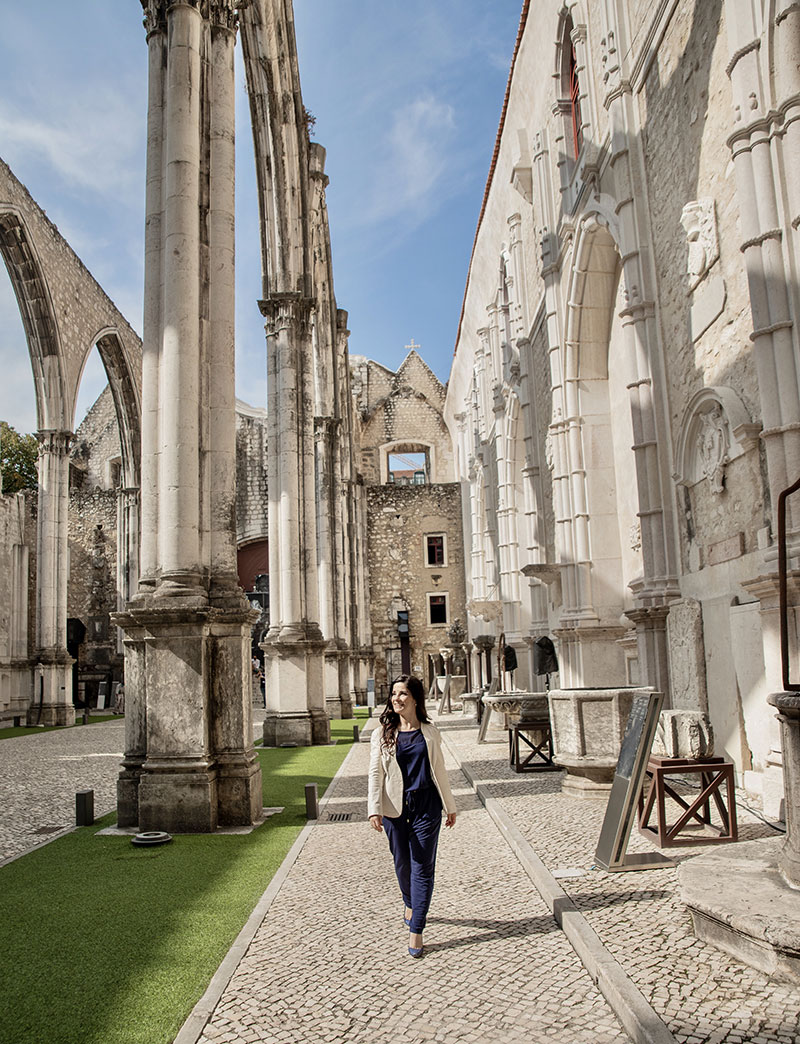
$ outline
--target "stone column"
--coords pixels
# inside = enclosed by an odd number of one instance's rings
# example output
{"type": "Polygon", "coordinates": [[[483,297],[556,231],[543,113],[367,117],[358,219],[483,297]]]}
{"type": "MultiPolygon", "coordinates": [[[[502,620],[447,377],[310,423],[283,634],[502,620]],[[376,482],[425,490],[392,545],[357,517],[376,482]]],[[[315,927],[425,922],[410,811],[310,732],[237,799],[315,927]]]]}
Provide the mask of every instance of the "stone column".
{"type": "MultiPolygon", "coordinates": [[[[775,509],[780,491],[793,484],[800,469],[800,376],[798,372],[798,340],[792,317],[790,293],[800,256],[798,245],[800,221],[800,201],[792,159],[800,147],[798,113],[800,106],[800,70],[798,64],[800,13],[790,0],[777,0],[774,27],[764,27],[761,37],[754,22],[752,5],[742,0],[726,0],[726,13],[731,59],[728,68],[734,99],[734,128],[729,140],[734,164],[743,241],[741,247],[747,271],[753,324],[751,337],[757,370],[771,503],[775,509]],[[774,32],[775,77],[767,81],[763,74],[761,50],[767,43],[770,32],[774,32]]],[[[795,508],[786,523],[790,546],[798,541],[800,509],[795,508]]]]}
{"type": "Polygon", "coordinates": [[[774,693],[768,697],[768,702],[778,710],[778,720],[780,724],[784,775],[786,836],[778,858],[778,866],[783,876],[792,887],[800,889],[800,694],[796,692],[774,693]]]}
{"type": "Polygon", "coordinates": [[[39,486],[37,532],[36,633],[36,658],[38,663],[34,678],[33,702],[28,710],[28,721],[46,725],[73,725],[75,718],[72,696],[71,672],[73,661],[66,648],[68,565],[68,518],[69,448],[73,433],[63,431],[45,430],[39,432],[39,486]]]}
{"type": "Polygon", "coordinates": [[[635,625],[637,633],[637,647],[639,663],[639,677],[665,694],[664,710],[671,706],[669,699],[669,652],[667,641],[666,623],[669,611],[668,606],[656,606],[651,608],[626,610],[625,615],[635,625]]]}
{"type": "Polygon", "coordinates": [[[202,10],[185,0],[143,0],[151,59],[150,78],[143,396],[142,521],[146,530],[138,594],[116,620],[126,631],[126,751],[118,786],[119,823],[145,830],[212,831],[219,825],[253,824],[262,806],[260,766],[252,744],[249,638],[253,614],[236,582],[234,498],[235,422],[233,316],[234,207],[233,202],[234,89],[233,54],[235,14],[231,0],[213,0],[202,10]]]}
{"type": "MultiPolygon", "coordinates": [[[[29,548],[25,543],[15,543],[11,550],[11,597],[9,637],[9,660],[8,664],[10,687],[9,714],[13,717],[26,715],[31,698],[31,668],[28,656],[28,604],[29,548]]],[[[20,495],[17,501],[18,506],[24,513],[24,497],[20,495]]]]}
{"type": "Polygon", "coordinates": [[[491,651],[495,644],[495,637],[490,635],[480,635],[473,638],[473,644],[478,651],[479,663],[481,678],[481,686],[490,686],[492,679],[491,656],[491,651]]]}
{"type": "Polygon", "coordinates": [[[298,744],[307,745],[329,742],[330,728],[324,705],[323,652],[326,643],[319,626],[313,419],[313,388],[310,371],[311,349],[309,322],[312,302],[298,294],[276,294],[260,304],[266,320],[268,352],[268,386],[270,425],[270,479],[269,502],[271,590],[271,627],[262,645],[266,658],[267,713],[264,724],[264,745],[298,744]],[[277,596],[273,601],[273,575],[278,578],[277,596]]]}

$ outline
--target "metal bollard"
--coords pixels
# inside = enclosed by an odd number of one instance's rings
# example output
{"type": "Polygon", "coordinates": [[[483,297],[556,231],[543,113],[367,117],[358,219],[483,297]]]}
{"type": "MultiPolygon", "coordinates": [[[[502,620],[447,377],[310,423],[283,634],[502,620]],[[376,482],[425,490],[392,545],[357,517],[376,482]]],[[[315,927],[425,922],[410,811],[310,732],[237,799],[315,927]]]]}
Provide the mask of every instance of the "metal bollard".
{"type": "Polygon", "coordinates": [[[94,824],[94,791],[90,789],[76,792],[76,826],[89,826],[94,824]]]}
{"type": "Polygon", "coordinates": [[[356,723],[353,727],[353,742],[360,742],[360,732],[359,727],[356,723]]]}
{"type": "Polygon", "coordinates": [[[317,783],[309,783],[305,785],[306,815],[307,820],[315,820],[319,818],[319,808],[317,787],[317,783]]]}

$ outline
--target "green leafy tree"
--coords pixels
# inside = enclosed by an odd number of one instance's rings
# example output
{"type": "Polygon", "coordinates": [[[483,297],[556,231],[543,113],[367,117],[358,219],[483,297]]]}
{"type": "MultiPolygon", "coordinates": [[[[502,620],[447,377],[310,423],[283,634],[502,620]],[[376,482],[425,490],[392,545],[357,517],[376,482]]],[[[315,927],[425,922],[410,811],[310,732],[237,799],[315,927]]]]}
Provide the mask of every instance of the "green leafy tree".
{"type": "Polygon", "coordinates": [[[15,493],[23,489],[38,489],[37,463],[38,455],[38,442],[35,436],[30,434],[20,434],[15,428],[4,421],[0,421],[0,469],[2,473],[2,492],[7,495],[15,493]]]}

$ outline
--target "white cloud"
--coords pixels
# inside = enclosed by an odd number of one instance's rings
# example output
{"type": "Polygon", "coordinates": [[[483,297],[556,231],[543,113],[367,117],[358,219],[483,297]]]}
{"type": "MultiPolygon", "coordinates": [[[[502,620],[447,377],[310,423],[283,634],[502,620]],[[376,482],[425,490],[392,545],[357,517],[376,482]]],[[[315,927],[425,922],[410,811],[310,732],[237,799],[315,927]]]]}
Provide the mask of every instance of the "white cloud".
{"type": "Polygon", "coordinates": [[[365,215],[371,222],[401,217],[417,222],[423,219],[445,192],[441,189],[442,178],[448,166],[448,149],[455,128],[455,115],[452,106],[438,100],[432,94],[426,94],[403,105],[395,111],[390,128],[378,148],[374,171],[373,195],[365,215]]]}
{"type": "Polygon", "coordinates": [[[20,112],[6,102],[0,102],[0,139],[3,143],[3,154],[12,167],[27,165],[31,161],[43,161],[62,179],[72,187],[119,199],[135,192],[137,200],[141,195],[142,163],[139,157],[144,136],[140,102],[134,105],[114,91],[103,91],[102,100],[95,95],[78,99],[71,92],[69,100],[57,113],[49,112],[46,118],[20,112]]]}

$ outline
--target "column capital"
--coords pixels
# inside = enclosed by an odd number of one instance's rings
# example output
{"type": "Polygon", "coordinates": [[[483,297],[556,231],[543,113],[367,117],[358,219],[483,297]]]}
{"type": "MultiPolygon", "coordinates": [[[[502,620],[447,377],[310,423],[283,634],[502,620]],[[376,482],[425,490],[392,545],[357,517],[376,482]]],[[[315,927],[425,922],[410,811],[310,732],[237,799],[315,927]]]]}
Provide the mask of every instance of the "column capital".
{"type": "Polygon", "coordinates": [[[235,32],[238,24],[238,17],[235,5],[234,0],[210,0],[209,5],[209,16],[212,26],[217,26],[235,32]]]}
{"type": "Polygon", "coordinates": [[[164,32],[166,28],[167,0],[141,0],[144,14],[143,24],[148,38],[151,33],[158,32],[164,32]]]}
{"type": "Polygon", "coordinates": [[[308,325],[315,300],[298,292],[274,293],[267,298],[258,302],[259,308],[266,321],[265,326],[267,336],[275,336],[282,330],[292,327],[298,327],[302,328],[308,325]]]}
{"type": "Polygon", "coordinates": [[[36,434],[39,444],[39,455],[50,454],[60,456],[65,456],[68,452],[74,438],[74,433],[66,430],[48,429],[41,429],[36,434]]]}

